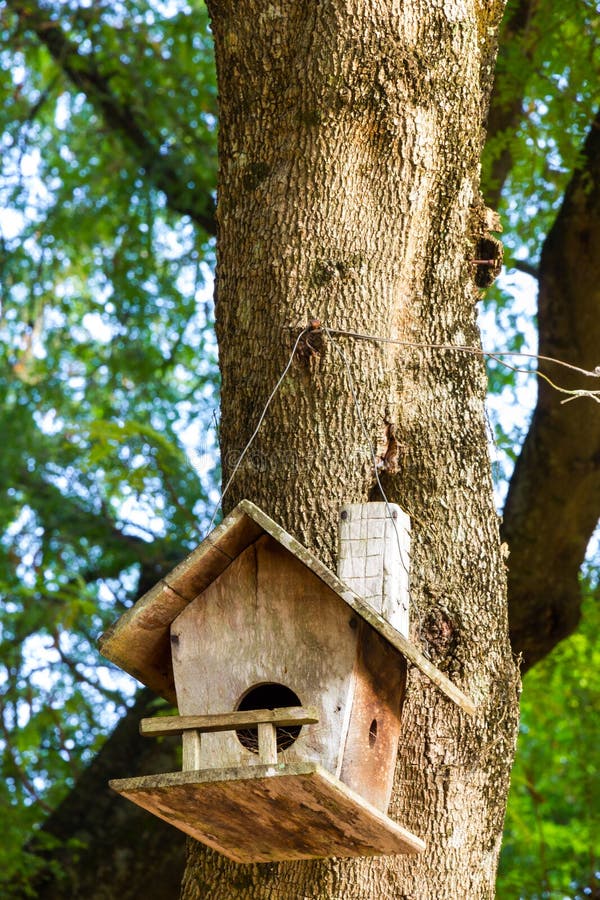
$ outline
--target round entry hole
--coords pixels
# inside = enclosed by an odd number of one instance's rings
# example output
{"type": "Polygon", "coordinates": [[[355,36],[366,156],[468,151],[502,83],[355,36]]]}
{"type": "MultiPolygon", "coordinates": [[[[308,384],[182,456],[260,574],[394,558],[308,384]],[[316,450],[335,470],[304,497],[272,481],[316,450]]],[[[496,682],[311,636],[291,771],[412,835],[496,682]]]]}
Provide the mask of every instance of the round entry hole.
{"type": "Polygon", "coordinates": [[[370,725],[369,730],[369,736],[368,738],[369,742],[369,746],[372,747],[375,745],[377,738],[378,724],[376,719],[373,719],[370,725]]]}
{"type": "MultiPolygon", "coordinates": [[[[290,688],[278,683],[263,683],[252,688],[244,694],[237,707],[238,711],[266,709],[270,710],[279,708],[301,706],[300,698],[290,688]]],[[[280,752],[287,749],[294,744],[301,731],[301,726],[277,726],[276,731],[277,750],[280,752]]],[[[258,754],[258,728],[249,728],[236,730],[236,736],[244,748],[254,753],[258,754]]]]}

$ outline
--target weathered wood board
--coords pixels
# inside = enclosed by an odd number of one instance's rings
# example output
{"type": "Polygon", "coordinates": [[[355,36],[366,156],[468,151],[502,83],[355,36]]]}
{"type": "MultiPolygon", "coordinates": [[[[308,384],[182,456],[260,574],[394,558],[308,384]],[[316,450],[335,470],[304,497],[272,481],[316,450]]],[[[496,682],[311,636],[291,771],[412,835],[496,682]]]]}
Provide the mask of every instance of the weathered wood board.
{"type": "Polygon", "coordinates": [[[315,763],[174,773],[111,781],[110,785],[115,791],[191,836],[240,863],[263,862],[315,858],[369,856],[419,852],[424,849],[424,842],[376,809],[315,763]]]}
{"type": "Polygon", "coordinates": [[[162,716],[150,718],[143,718],[140,722],[139,730],[141,735],[156,737],[182,733],[186,731],[193,730],[204,733],[250,728],[262,723],[267,723],[277,726],[285,726],[315,724],[319,722],[316,708],[290,707],[285,708],[236,711],[229,714],[197,716],[162,716]]]}
{"type": "Polygon", "coordinates": [[[340,764],[335,774],[350,788],[354,790],[383,812],[387,812],[392,791],[397,750],[401,732],[401,711],[405,695],[407,663],[378,633],[361,621],[359,628],[358,654],[354,670],[355,685],[348,728],[340,757],[340,764]]]}

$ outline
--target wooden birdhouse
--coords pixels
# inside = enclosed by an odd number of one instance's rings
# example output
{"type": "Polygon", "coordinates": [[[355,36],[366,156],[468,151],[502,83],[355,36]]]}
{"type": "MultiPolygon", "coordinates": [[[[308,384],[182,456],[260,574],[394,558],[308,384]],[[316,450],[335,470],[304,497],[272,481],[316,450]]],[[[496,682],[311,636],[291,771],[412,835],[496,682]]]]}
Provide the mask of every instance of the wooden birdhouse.
{"type": "Polygon", "coordinates": [[[424,842],[386,815],[392,787],[408,663],[416,665],[467,712],[474,712],[472,703],[408,641],[409,518],[396,506],[380,503],[348,505],[340,514],[338,577],[251,502],[244,501],[179,565],[140,600],[101,639],[101,653],[178,707],[179,715],[142,720],[141,731],[147,735],[183,734],[183,771],[112,781],[112,789],[238,862],[419,852],[424,842]]]}

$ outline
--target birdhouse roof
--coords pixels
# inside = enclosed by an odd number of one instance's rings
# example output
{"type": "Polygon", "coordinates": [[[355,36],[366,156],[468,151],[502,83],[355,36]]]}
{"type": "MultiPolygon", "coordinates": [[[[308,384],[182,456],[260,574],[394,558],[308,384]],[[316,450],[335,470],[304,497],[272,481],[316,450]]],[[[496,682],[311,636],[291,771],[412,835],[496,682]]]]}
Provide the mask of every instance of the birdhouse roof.
{"type": "Polygon", "coordinates": [[[100,651],[107,658],[172,703],[176,702],[170,640],[170,626],[174,619],[214,581],[248,547],[265,534],[269,534],[324,582],[357,614],[440,688],[443,692],[466,711],[473,715],[475,709],[474,704],[406,638],[342,581],[313,554],[250,501],[244,499],[188,556],[131,607],[100,639],[100,651]]]}

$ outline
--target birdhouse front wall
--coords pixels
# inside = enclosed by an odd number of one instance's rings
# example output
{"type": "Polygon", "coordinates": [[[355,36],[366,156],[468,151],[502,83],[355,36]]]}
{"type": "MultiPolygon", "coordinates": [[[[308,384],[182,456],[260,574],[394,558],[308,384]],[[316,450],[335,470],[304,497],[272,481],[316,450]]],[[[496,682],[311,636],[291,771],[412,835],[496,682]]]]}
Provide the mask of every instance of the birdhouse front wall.
{"type": "MultiPolygon", "coordinates": [[[[339,772],[342,762],[341,753],[350,721],[355,682],[354,670],[360,626],[356,615],[339,596],[282,545],[266,534],[239,555],[217,579],[174,620],[171,627],[172,658],[179,712],[183,716],[233,712],[248,692],[260,684],[277,683],[293,691],[303,706],[315,706],[319,713],[319,724],[303,727],[294,744],[281,753],[281,762],[316,761],[333,773],[339,772]]],[[[259,765],[259,756],[243,746],[235,732],[204,734],[201,749],[201,768],[259,765]]]]}
{"type": "Polygon", "coordinates": [[[360,623],[357,659],[355,665],[353,699],[339,776],[342,781],[382,811],[387,811],[392,790],[396,757],[401,731],[401,713],[405,695],[407,669],[406,660],[399,654],[373,629],[365,622],[360,623]]]}

